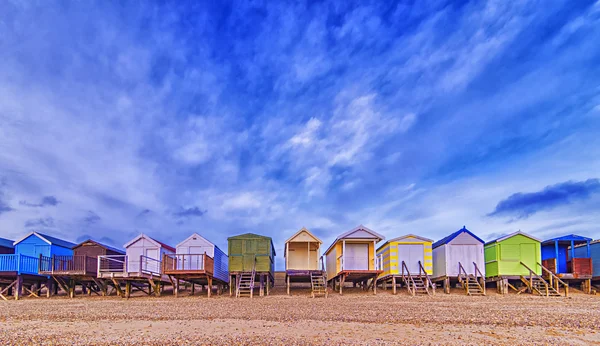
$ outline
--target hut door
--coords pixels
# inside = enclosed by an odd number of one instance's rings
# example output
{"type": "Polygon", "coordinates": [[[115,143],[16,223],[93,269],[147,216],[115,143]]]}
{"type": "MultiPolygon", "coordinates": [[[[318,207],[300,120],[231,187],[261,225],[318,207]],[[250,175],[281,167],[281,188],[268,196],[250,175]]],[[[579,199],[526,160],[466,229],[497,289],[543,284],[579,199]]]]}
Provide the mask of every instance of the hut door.
{"type": "Polygon", "coordinates": [[[155,261],[159,259],[159,249],[151,249],[151,248],[145,250],[145,257],[147,257],[143,259],[143,271],[146,271],[154,273],[158,273],[159,271],[159,262],[155,261]]]}
{"type": "Polygon", "coordinates": [[[346,252],[344,260],[345,261],[344,266],[344,270],[368,270],[369,268],[368,254],[369,246],[368,244],[360,244],[346,243],[346,252]]]}
{"type": "Polygon", "coordinates": [[[401,262],[404,261],[410,273],[419,273],[419,260],[424,266],[424,246],[421,244],[398,244],[398,250],[399,270],[402,271],[401,262]]]}

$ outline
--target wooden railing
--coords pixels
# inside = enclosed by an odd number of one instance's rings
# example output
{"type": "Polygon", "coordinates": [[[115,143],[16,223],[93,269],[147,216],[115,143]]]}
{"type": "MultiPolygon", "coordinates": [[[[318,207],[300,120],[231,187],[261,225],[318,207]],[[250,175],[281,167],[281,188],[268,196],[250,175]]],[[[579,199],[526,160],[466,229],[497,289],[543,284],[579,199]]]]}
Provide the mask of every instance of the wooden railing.
{"type": "Polygon", "coordinates": [[[413,296],[416,294],[415,285],[414,280],[405,262],[403,260],[401,265],[402,267],[401,275],[402,279],[405,283],[410,294],[413,296]]]}
{"type": "Polygon", "coordinates": [[[563,281],[559,278],[556,275],[539,263],[535,263],[538,265],[542,268],[542,272],[547,274],[549,279],[549,285],[555,289],[559,294],[560,292],[560,285],[562,285],[565,291],[565,297],[568,297],[569,289],[569,288],[568,284],[563,281]]]}
{"type": "MultiPolygon", "coordinates": [[[[465,280],[467,279],[468,275],[466,271],[461,262],[458,262],[459,268],[458,279],[460,283],[465,280]]],[[[467,288],[467,292],[468,294],[468,290],[467,288]]]]}
{"type": "Polygon", "coordinates": [[[477,281],[479,282],[482,289],[484,295],[486,294],[486,290],[485,277],[480,270],[475,262],[473,262],[474,267],[475,271],[475,276],[477,281]]]}
{"type": "Polygon", "coordinates": [[[424,277],[426,278],[427,291],[429,291],[429,287],[431,287],[433,296],[435,293],[435,286],[425,269],[421,261],[418,261],[419,267],[419,276],[424,277]]]}
{"type": "Polygon", "coordinates": [[[127,255],[107,255],[105,256],[98,256],[98,274],[105,273],[128,273],[127,259],[127,255]]]}
{"type": "Polygon", "coordinates": [[[41,274],[58,275],[62,274],[77,275],[95,275],[97,268],[97,258],[82,255],[70,256],[55,256],[49,257],[40,255],[39,262],[39,270],[41,274]]]}
{"type": "Polygon", "coordinates": [[[343,254],[337,257],[338,262],[339,260],[340,266],[340,271],[343,271],[344,269],[344,259],[343,254]]]}
{"type": "Polygon", "coordinates": [[[21,254],[4,254],[0,256],[0,272],[15,272],[21,274],[30,274],[37,275],[39,268],[39,262],[38,258],[21,254]]]}
{"type": "Polygon", "coordinates": [[[165,254],[163,258],[163,269],[166,274],[170,273],[175,274],[179,272],[202,271],[213,276],[214,272],[214,259],[205,253],[203,254],[165,254]]]}

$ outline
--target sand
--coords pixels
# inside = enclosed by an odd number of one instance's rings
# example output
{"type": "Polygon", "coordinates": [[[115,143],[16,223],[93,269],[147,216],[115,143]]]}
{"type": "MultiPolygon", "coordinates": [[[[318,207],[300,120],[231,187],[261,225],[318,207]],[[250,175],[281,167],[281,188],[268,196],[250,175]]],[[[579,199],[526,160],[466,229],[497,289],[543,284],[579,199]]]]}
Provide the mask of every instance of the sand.
{"type": "Polygon", "coordinates": [[[433,297],[411,297],[403,290],[396,297],[382,290],[375,296],[350,289],[344,296],[330,294],[329,298],[310,298],[303,291],[289,298],[276,290],[272,296],[252,299],[245,298],[235,299],[228,296],[160,297],[133,297],[128,300],[115,297],[80,297],[73,299],[62,297],[0,302],[0,344],[132,344],[179,345],[183,344],[252,345],[366,344],[455,345],[471,344],[500,345],[530,344],[577,345],[600,344],[600,297],[575,294],[568,298],[550,298],[511,294],[504,297],[491,292],[487,297],[467,297],[458,292],[448,295],[439,292],[433,297]]]}

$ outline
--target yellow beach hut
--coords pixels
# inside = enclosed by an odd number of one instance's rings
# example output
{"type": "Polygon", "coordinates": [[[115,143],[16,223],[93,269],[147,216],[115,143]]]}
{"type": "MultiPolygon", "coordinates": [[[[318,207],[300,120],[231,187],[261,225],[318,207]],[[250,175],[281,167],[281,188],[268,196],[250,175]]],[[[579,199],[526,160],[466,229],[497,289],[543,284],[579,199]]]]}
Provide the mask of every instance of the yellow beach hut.
{"type": "Polygon", "coordinates": [[[391,282],[393,293],[396,294],[396,290],[397,284],[404,284],[411,295],[420,294],[435,294],[435,288],[430,277],[433,273],[432,248],[432,240],[412,234],[411,234],[389,240],[379,247],[377,251],[377,262],[382,272],[379,277],[379,281],[382,282],[384,289],[387,289],[387,284],[391,282]]]}
{"type": "Polygon", "coordinates": [[[314,235],[307,229],[303,227],[286,241],[284,254],[286,269],[286,275],[287,293],[289,296],[291,283],[297,282],[302,283],[311,282],[311,293],[313,297],[317,294],[322,295],[327,295],[326,287],[325,272],[322,261],[319,264],[320,252],[320,248],[322,241],[314,235]]]}
{"type": "Polygon", "coordinates": [[[326,260],[326,268],[328,281],[335,288],[337,283],[341,295],[343,288],[345,282],[352,282],[354,285],[359,284],[366,290],[371,286],[376,294],[376,282],[381,270],[377,269],[378,265],[376,262],[375,249],[376,244],[386,237],[377,233],[362,225],[359,226],[338,236],[325,252],[326,260]]]}

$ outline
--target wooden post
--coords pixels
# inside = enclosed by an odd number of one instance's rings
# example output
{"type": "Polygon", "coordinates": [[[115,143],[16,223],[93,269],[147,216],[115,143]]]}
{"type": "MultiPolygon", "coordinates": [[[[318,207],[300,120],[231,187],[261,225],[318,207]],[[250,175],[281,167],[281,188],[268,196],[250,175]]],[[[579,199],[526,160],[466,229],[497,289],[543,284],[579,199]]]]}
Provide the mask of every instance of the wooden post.
{"type": "Polygon", "coordinates": [[[268,273],[266,276],[266,293],[267,297],[269,295],[270,285],[270,276],[268,273]]]}
{"type": "Polygon", "coordinates": [[[343,273],[340,277],[339,292],[341,296],[343,293],[343,287],[345,280],[345,276],[343,273]]]}
{"type": "Polygon", "coordinates": [[[21,275],[17,275],[15,291],[15,300],[19,300],[19,299],[22,294],[22,288],[23,280],[21,275]]]}
{"type": "Polygon", "coordinates": [[[125,298],[130,298],[131,290],[131,283],[130,281],[126,281],[126,287],[125,298]]]}
{"type": "Polygon", "coordinates": [[[193,296],[195,292],[195,284],[196,283],[192,282],[191,289],[191,295],[193,296]]]}
{"type": "Polygon", "coordinates": [[[50,298],[51,294],[51,292],[53,281],[51,278],[48,278],[46,284],[46,297],[49,298],[50,298]]]}
{"type": "Polygon", "coordinates": [[[174,293],[175,297],[178,297],[180,283],[178,277],[174,282],[173,289],[174,287],[174,293]]]}
{"type": "Polygon", "coordinates": [[[287,294],[289,297],[290,293],[290,277],[286,275],[287,290],[287,294]]]}
{"type": "Polygon", "coordinates": [[[373,278],[373,294],[376,295],[377,293],[377,280],[378,280],[377,276],[373,278]]]}
{"type": "Polygon", "coordinates": [[[229,294],[231,298],[233,294],[233,284],[232,284],[234,280],[234,275],[229,275],[229,294]]]}
{"type": "MultiPolygon", "coordinates": [[[[449,277],[445,277],[443,281],[443,285],[444,293],[449,294],[450,292],[450,281],[449,277]]],[[[467,286],[468,288],[468,283],[467,286]]]]}
{"type": "Polygon", "coordinates": [[[259,295],[261,298],[264,294],[264,278],[263,274],[259,274],[259,279],[260,277],[259,283],[260,281],[259,290],[259,295]]]}
{"type": "Polygon", "coordinates": [[[207,297],[209,298],[211,297],[213,282],[213,278],[210,276],[207,277],[208,282],[207,291],[207,297]]]}

